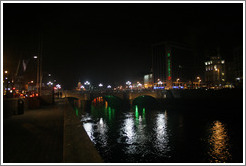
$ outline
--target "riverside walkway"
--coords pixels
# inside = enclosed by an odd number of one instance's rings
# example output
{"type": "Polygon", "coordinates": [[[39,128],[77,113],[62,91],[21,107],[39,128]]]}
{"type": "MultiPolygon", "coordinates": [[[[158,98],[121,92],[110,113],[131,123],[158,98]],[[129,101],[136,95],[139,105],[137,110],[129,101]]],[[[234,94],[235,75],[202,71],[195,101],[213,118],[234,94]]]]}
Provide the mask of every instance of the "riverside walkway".
{"type": "Polygon", "coordinates": [[[3,163],[75,163],[79,163],[102,162],[102,160],[98,154],[89,138],[81,125],[79,120],[74,114],[72,107],[64,100],[59,100],[53,105],[45,106],[38,109],[27,110],[21,115],[16,115],[3,120],[3,163]]]}

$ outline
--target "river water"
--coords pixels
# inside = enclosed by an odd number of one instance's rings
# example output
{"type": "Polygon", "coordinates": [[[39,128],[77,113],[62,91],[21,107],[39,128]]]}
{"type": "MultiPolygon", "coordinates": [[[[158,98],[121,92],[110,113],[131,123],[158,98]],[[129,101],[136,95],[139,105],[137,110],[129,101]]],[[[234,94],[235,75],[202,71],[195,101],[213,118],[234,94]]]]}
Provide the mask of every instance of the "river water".
{"type": "Polygon", "coordinates": [[[219,105],[213,105],[209,107],[200,104],[188,105],[182,104],[182,101],[177,104],[171,104],[171,106],[166,108],[154,108],[139,104],[128,107],[113,107],[103,98],[97,98],[92,102],[90,107],[85,107],[86,104],[80,101],[76,101],[74,107],[77,115],[81,120],[81,122],[88,135],[105,162],[116,163],[225,163],[239,163],[243,162],[243,127],[242,106],[234,106],[239,103],[224,101],[219,103],[219,105]]]}

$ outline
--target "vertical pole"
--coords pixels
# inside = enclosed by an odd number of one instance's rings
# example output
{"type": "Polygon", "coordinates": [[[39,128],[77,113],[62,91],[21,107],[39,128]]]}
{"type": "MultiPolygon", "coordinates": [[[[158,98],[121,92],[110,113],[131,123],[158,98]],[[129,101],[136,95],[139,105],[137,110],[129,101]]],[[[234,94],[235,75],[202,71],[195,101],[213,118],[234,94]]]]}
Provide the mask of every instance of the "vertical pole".
{"type": "Polygon", "coordinates": [[[42,82],[42,60],[43,46],[43,39],[41,35],[40,44],[40,59],[39,64],[40,62],[39,66],[40,64],[40,72],[39,70],[40,74],[39,72],[40,75],[39,82],[40,80],[39,85],[40,90],[39,91],[41,97],[42,82]]]}
{"type": "Polygon", "coordinates": [[[38,95],[39,93],[39,64],[40,54],[37,59],[37,80],[36,85],[38,95]]]}

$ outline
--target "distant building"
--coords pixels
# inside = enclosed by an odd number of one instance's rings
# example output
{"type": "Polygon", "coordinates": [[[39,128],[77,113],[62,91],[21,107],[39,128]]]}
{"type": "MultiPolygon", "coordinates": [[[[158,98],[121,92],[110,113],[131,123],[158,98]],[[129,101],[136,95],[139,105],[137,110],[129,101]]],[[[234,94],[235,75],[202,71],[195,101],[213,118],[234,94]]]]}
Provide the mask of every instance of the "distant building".
{"type": "Polygon", "coordinates": [[[219,56],[214,56],[209,59],[211,60],[206,61],[205,64],[205,81],[206,83],[214,86],[215,85],[219,86],[220,84],[223,85],[224,85],[226,80],[225,81],[226,76],[225,69],[225,60],[224,60],[218,55],[219,56]]]}
{"type": "Polygon", "coordinates": [[[147,88],[151,88],[152,87],[154,82],[153,81],[153,74],[146,74],[148,75],[144,75],[144,87],[147,88]]]}
{"type": "Polygon", "coordinates": [[[154,84],[158,84],[159,81],[163,82],[165,87],[170,88],[174,87],[173,86],[173,82],[175,82],[179,79],[179,82],[187,82],[191,81],[196,78],[195,74],[195,60],[194,55],[192,49],[188,46],[180,43],[168,42],[161,42],[163,43],[154,44],[152,47],[152,62],[153,76],[153,80],[154,84]]]}
{"type": "Polygon", "coordinates": [[[243,47],[241,46],[236,48],[235,47],[233,54],[233,62],[234,70],[233,74],[234,80],[235,81],[237,85],[241,85],[242,87],[243,79],[243,47]]]}

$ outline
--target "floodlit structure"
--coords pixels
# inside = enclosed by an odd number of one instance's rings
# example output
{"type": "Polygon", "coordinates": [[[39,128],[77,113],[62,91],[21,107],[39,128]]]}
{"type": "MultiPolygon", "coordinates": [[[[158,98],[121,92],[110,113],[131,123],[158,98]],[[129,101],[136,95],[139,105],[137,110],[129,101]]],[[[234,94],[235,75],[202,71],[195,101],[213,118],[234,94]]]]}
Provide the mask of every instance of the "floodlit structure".
{"type": "Polygon", "coordinates": [[[211,57],[209,61],[204,62],[205,64],[205,82],[208,84],[215,86],[220,86],[225,84],[225,77],[226,79],[225,70],[225,60],[224,60],[219,56],[213,56],[215,57],[211,57]]]}

